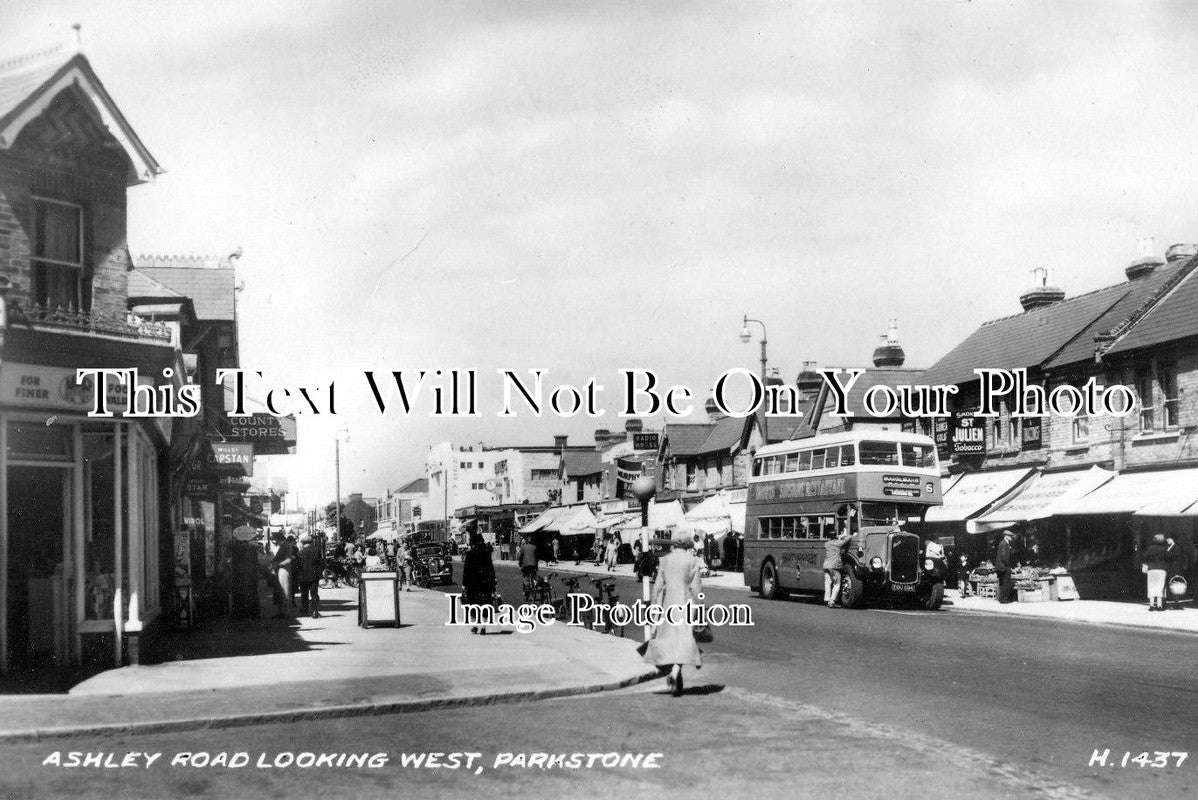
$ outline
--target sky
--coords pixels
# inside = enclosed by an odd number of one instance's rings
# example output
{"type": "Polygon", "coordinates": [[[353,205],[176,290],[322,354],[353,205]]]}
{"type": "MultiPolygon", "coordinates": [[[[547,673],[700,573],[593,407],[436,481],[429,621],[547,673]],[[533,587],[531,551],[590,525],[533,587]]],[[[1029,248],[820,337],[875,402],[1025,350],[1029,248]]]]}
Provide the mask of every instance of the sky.
{"type": "Polygon", "coordinates": [[[790,382],[806,360],[825,366],[863,366],[893,316],[911,366],[929,366],[985,320],[1015,312],[1032,268],[1049,267],[1069,296],[1120,281],[1143,237],[1155,237],[1156,249],[1198,239],[1198,172],[1192,132],[1198,123],[1198,7],[1181,3],[886,3],[300,2],[106,3],[5,0],[0,6],[0,58],[73,40],[72,22],[82,24],[83,52],[166,173],[129,191],[129,240],[133,253],[245,253],[238,264],[242,364],[276,387],[338,385],[338,414],[303,417],[289,482],[301,505],[333,499],[333,439],[342,428],[342,490],[375,495],[420,476],[432,443],[548,444],[557,433],[588,444],[596,427],[617,428],[618,369],[643,366],[697,394],[696,422],[714,377],[732,367],[756,368],[759,349],[737,338],[745,312],[768,325],[769,362],[790,382]],[[480,369],[480,418],[380,415],[361,372],[418,369],[480,369]],[[603,418],[500,418],[499,368],[546,368],[548,386],[598,379],[609,410],[603,418]]]}

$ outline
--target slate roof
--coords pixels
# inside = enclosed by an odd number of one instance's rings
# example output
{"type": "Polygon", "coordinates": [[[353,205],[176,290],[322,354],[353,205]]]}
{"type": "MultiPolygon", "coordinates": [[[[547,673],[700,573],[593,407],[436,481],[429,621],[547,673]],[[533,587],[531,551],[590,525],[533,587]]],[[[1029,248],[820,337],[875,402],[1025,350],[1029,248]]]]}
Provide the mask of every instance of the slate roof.
{"type": "Polygon", "coordinates": [[[410,493],[415,494],[428,493],[428,480],[425,478],[418,478],[410,482],[397,491],[401,494],[406,494],[410,493]]]}
{"type": "MultiPolygon", "coordinates": [[[[46,90],[62,76],[73,70],[78,70],[124,137],[128,147],[125,151],[136,166],[128,179],[131,184],[147,181],[164,172],[117,106],[85,57],[80,53],[66,53],[59,47],[0,62],[0,131],[16,120],[29,105],[37,100],[41,91],[46,90]]],[[[0,147],[11,146],[11,142],[0,141],[0,147]]]]}
{"type": "Polygon", "coordinates": [[[1194,277],[1198,269],[1193,269],[1167,294],[1108,349],[1107,353],[1121,353],[1157,345],[1198,335],[1198,278],[1194,277]]]}
{"type": "Polygon", "coordinates": [[[128,289],[127,293],[129,298],[145,299],[150,298],[183,298],[182,294],[173,290],[142,272],[135,269],[128,273],[128,289]]]}
{"type": "Polygon", "coordinates": [[[715,428],[715,423],[666,423],[665,428],[665,435],[669,442],[671,452],[676,456],[687,456],[698,455],[705,452],[702,447],[715,428]]]}
{"type": "Polygon", "coordinates": [[[49,81],[71,58],[70,54],[64,53],[60,47],[32,54],[0,63],[0,122],[2,122],[41,86],[49,81]]]}
{"type": "Polygon", "coordinates": [[[235,272],[228,264],[226,259],[192,256],[138,256],[134,259],[135,271],[192,300],[197,318],[202,321],[225,320],[232,321],[235,317],[235,272]]]}
{"type": "Polygon", "coordinates": [[[574,478],[603,473],[603,464],[600,454],[596,450],[584,451],[574,451],[568,450],[563,453],[563,466],[567,477],[574,478]]]}
{"type": "Polygon", "coordinates": [[[1073,297],[1051,305],[986,322],[925,372],[920,382],[930,384],[961,384],[977,379],[973,369],[985,367],[1010,369],[1023,368],[1055,369],[1093,359],[1096,345],[1093,337],[1111,331],[1130,317],[1178,274],[1178,266],[1164,265],[1136,281],[1127,281],[1073,297]]]}
{"type": "MultiPolygon", "coordinates": [[[[905,367],[870,367],[865,369],[848,394],[848,409],[854,417],[875,419],[864,407],[864,397],[871,388],[878,385],[893,387],[906,384],[919,384],[927,382],[924,369],[905,367]]],[[[830,413],[833,409],[831,405],[832,400],[830,391],[826,385],[821,388],[820,399],[827,397],[823,413],[830,413]]],[[[842,376],[842,382],[847,379],[842,376]]]]}

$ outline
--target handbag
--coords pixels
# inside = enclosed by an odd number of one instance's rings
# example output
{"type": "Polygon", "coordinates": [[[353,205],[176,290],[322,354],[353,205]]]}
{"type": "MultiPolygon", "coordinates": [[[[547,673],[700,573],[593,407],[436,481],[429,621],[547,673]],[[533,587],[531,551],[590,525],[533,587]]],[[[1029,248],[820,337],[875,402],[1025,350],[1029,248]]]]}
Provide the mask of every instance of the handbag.
{"type": "Polygon", "coordinates": [[[714,637],[710,626],[705,624],[693,626],[692,631],[695,641],[700,644],[708,644],[714,642],[714,637]]]}

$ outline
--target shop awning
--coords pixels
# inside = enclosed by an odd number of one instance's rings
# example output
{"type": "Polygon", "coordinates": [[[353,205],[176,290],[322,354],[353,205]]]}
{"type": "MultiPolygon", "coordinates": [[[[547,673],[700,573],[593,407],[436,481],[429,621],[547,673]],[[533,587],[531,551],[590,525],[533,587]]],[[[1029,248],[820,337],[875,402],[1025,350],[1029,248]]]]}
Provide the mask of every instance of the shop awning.
{"type": "Polygon", "coordinates": [[[232,502],[226,502],[223,507],[224,511],[228,512],[236,521],[243,522],[255,527],[267,527],[268,521],[265,517],[255,514],[239,504],[232,502]]]}
{"type": "Polygon", "coordinates": [[[562,509],[562,513],[558,515],[546,529],[558,531],[562,535],[578,535],[595,532],[599,521],[585,504],[562,509]]]}
{"type": "Polygon", "coordinates": [[[1046,518],[1058,513],[1058,509],[1093,491],[1114,478],[1114,473],[1096,466],[1086,470],[1075,470],[1053,473],[1042,473],[1023,484],[1019,492],[981,517],[968,522],[967,529],[971,534],[1008,526],[1014,523],[1046,518]]]}
{"type": "Polygon", "coordinates": [[[943,495],[943,505],[930,508],[925,517],[926,522],[961,522],[986,510],[989,506],[1009,493],[1018,486],[1034,471],[1030,468],[1017,468],[981,473],[968,473],[955,482],[943,495]]]}
{"type": "Polygon", "coordinates": [[[685,514],[686,524],[697,531],[719,537],[731,531],[744,532],[745,520],[745,502],[736,503],[730,502],[729,496],[722,492],[705,499],[697,506],[685,514]]]}
{"type": "Polygon", "coordinates": [[[546,528],[565,509],[561,507],[552,507],[545,510],[534,519],[527,524],[520,528],[518,532],[522,534],[531,533],[546,528]]]}
{"type": "Polygon", "coordinates": [[[1129,513],[1144,516],[1184,516],[1198,501],[1198,468],[1121,473],[1093,491],[1061,507],[1056,513],[1074,515],[1129,513]]]}

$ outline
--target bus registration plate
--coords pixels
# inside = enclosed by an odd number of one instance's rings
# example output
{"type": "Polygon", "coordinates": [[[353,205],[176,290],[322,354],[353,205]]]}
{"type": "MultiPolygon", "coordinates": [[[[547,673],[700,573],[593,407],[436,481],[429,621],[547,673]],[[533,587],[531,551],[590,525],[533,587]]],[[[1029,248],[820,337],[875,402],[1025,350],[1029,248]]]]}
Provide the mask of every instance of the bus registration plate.
{"type": "Polygon", "coordinates": [[[904,584],[893,584],[891,588],[895,591],[904,592],[914,592],[916,588],[914,585],[904,584]]]}

